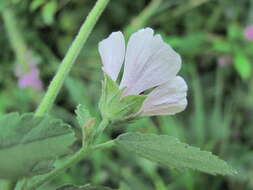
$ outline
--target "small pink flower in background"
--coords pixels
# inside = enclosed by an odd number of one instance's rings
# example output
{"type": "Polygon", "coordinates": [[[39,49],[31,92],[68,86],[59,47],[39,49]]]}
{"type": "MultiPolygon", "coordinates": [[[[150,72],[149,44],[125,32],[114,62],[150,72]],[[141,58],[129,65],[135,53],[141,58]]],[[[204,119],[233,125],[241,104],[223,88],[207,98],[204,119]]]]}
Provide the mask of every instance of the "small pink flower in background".
{"type": "Polygon", "coordinates": [[[246,27],[244,31],[244,33],[245,37],[249,40],[253,40],[253,25],[246,27]]]}
{"type": "Polygon", "coordinates": [[[183,78],[177,75],[177,74],[181,67],[181,58],[170,46],[163,41],[160,35],[154,35],[154,31],[150,28],[144,28],[132,34],[129,40],[127,47],[125,47],[125,40],[123,34],[120,32],[113,32],[110,36],[99,43],[99,50],[103,65],[102,69],[107,74],[115,81],[117,80],[120,70],[124,62],[124,70],[120,85],[120,88],[125,88],[124,92],[124,96],[131,95],[137,95],[142,93],[147,90],[154,88],[147,96],[140,111],[140,115],[171,115],[183,111],[187,104],[186,94],[187,90],[187,86],[183,78]]]}
{"type": "Polygon", "coordinates": [[[224,67],[228,66],[232,64],[232,58],[230,56],[226,55],[219,57],[217,61],[217,62],[220,67],[224,67]]]}
{"type": "Polygon", "coordinates": [[[43,86],[43,84],[39,76],[39,70],[37,67],[35,60],[33,60],[29,52],[26,56],[28,60],[26,67],[27,65],[27,68],[22,68],[22,66],[17,64],[15,73],[18,78],[18,84],[20,88],[32,87],[33,88],[37,90],[42,90],[43,86]]]}
{"type": "Polygon", "coordinates": [[[27,73],[19,78],[18,84],[20,88],[21,88],[30,87],[28,86],[35,88],[33,89],[41,90],[43,87],[42,83],[39,78],[39,73],[38,69],[32,68],[34,69],[32,69],[27,73]]]}

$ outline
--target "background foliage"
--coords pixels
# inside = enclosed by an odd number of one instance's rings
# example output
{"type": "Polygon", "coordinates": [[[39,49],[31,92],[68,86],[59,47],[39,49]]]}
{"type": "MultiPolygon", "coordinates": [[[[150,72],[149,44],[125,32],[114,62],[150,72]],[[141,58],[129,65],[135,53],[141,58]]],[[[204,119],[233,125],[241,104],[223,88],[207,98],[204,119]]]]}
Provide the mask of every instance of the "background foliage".
{"type": "MultiPolygon", "coordinates": [[[[181,73],[187,81],[189,88],[188,98],[189,104],[186,111],[175,116],[169,116],[146,118],[137,121],[128,126],[122,125],[113,126],[106,131],[103,140],[116,137],[124,131],[136,131],[169,135],[205,150],[211,151],[231,164],[239,171],[238,175],[231,177],[212,176],[197,172],[185,170],[177,171],[169,169],[132,155],[123,150],[108,150],[101,152],[95,152],[86,159],[60,176],[51,183],[40,188],[42,190],[49,190],[54,189],[60,184],[72,183],[82,185],[87,183],[102,184],[114,187],[119,187],[123,190],[141,189],[150,190],[185,189],[189,190],[198,189],[219,190],[217,189],[244,190],[253,189],[253,142],[252,138],[253,90],[252,65],[253,59],[253,42],[246,39],[243,34],[244,28],[253,23],[253,0],[240,1],[230,0],[155,0],[151,1],[145,0],[130,1],[126,0],[112,0],[99,22],[78,59],[57,100],[57,104],[53,109],[52,114],[75,126],[78,131],[78,125],[75,120],[74,111],[76,105],[80,103],[87,106],[93,116],[99,118],[98,102],[101,91],[101,80],[103,76],[101,70],[101,64],[97,48],[97,43],[113,31],[122,30],[128,35],[140,27],[149,26],[155,29],[157,33],[161,33],[166,41],[172,45],[181,55],[183,60],[183,67],[181,73]]],[[[12,0],[11,4],[15,13],[22,40],[16,41],[16,45],[30,51],[40,70],[40,75],[45,87],[49,84],[50,80],[82,22],[94,3],[94,0],[12,0]]],[[[31,88],[19,89],[15,75],[15,65],[23,61],[14,50],[2,18],[0,19],[0,43],[2,48],[0,52],[0,114],[7,113],[11,111],[32,112],[40,101],[45,89],[41,91],[31,88]]],[[[8,0],[0,1],[0,12],[4,11],[8,0]]]]}

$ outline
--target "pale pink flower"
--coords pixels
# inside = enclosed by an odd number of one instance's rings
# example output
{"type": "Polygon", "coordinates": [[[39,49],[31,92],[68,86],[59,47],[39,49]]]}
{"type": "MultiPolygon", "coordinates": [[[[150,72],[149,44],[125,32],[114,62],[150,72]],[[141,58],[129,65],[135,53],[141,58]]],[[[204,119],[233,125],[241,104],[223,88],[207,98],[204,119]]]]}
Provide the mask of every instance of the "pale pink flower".
{"type": "Polygon", "coordinates": [[[220,67],[224,67],[228,66],[232,64],[232,60],[231,56],[225,55],[220,57],[217,59],[217,62],[220,67]]]}
{"type": "Polygon", "coordinates": [[[147,96],[139,113],[142,115],[171,115],[183,111],[187,104],[186,94],[187,90],[187,86],[183,78],[176,76],[181,66],[181,58],[168,44],[163,41],[160,35],[154,35],[154,31],[150,28],[144,28],[132,34],[129,40],[127,47],[125,49],[125,40],[123,34],[120,32],[113,32],[110,36],[99,43],[99,50],[101,57],[103,66],[102,69],[107,74],[115,81],[116,81],[120,72],[121,68],[124,62],[124,70],[120,85],[120,88],[125,88],[124,96],[131,95],[137,95],[142,93],[147,90],[154,88],[147,96]]]}
{"type": "Polygon", "coordinates": [[[16,67],[15,73],[18,78],[18,84],[20,88],[32,87],[33,89],[38,90],[42,90],[43,86],[43,84],[41,80],[40,81],[39,70],[36,64],[36,61],[32,59],[32,57],[28,51],[26,55],[27,61],[25,70],[19,63],[16,67]]]}
{"type": "Polygon", "coordinates": [[[20,76],[18,82],[19,87],[22,88],[31,87],[38,90],[41,90],[43,87],[41,80],[39,78],[39,72],[37,68],[32,68],[31,70],[23,75],[20,76]]]}
{"type": "Polygon", "coordinates": [[[253,40],[253,25],[246,27],[244,31],[244,36],[249,40],[253,40]]]}

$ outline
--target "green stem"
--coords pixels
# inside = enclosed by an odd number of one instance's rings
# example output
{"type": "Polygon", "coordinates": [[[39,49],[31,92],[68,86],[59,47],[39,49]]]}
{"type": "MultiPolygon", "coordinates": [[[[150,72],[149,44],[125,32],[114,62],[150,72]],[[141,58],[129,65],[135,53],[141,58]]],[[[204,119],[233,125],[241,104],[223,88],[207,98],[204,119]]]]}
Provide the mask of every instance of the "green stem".
{"type": "Polygon", "coordinates": [[[196,0],[191,0],[189,1],[181,6],[173,12],[172,17],[172,18],[180,16],[185,13],[199,6],[200,6],[205,3],[210,2],[210,0],[202,0],[194,1],[196,0]]]}
{"type": "Polygon", "coordinates": [[[96,145],[95,145],[91,148],[94,150],[100,149],[109,148],[115,145],[115,140],[111,140],[109,141],[108,141],[104,143],[96,145]]]}
{"type": "Polygon", "coordinates": [[[25,54],[27,50],[27,47],[25,41],[24,41],[21,33],[19,30],[19,28],[17,22],[16,22],[17,20],[15,16],[15,14],[11,8],[5,8],[2,13],[3,18],[5,26],[6,31],[12,47],[15,53],[17,61],[22,67],[25,71],[27,68],[26,59],[25,54]]]}
{"type": "Polygon", "coordinates": [[[56,74],[51,82],[47,91],[41,103],[36,111],[35,115],[37,116],[41,116],[48,112],[51,108],[62,86],[64,81],[71,69],[77,57],[86,41],[95,25],[98,19],[109,2],[111,0],[98,0],[97,2],[87,17],[85,21],[81,27],[76,37],[63,60],[56,74]]]}
{"type": "Polygon", "coordinates": [[[55,169],[50,172],[39,179],[34,183],[26,188],[29,190],[35,190],[40,186],[45,183],[49,181],[60,173],[69,168],[74,164],[81,160],[82,159],[91,152],[96,150],[100,150],[105,148],[109,148],[116,144],[114,140],[110,140],[110,141],[97,145],[94,146],[90,148],[82,148],[76,153],[67,160],[62,164],[55,169]]]}
{"type": "Polygon", "coordinates": [[[130,34],[134,32],[137,29],[144,27],[150,18],[156,12],[160,5],[162,1],[163,0],[152,0],[144,9],[138,16],[133,19],[128,27],[124,29],[126,36],[130,36],[130,34]]]}
{"type": "Polygon", "coordinates": [[[86,155],[88,151],[87,150],[89,149],[81,149],[71,157],[65,162],[55,169],[50,172],[46,174],[34,183],[26,188],[29,190],[35,190],[40,186],[46,182],[50,181],[51,179],[55,177],[61,172],[72,166],[74,164],[81,160],[86,155]]]}

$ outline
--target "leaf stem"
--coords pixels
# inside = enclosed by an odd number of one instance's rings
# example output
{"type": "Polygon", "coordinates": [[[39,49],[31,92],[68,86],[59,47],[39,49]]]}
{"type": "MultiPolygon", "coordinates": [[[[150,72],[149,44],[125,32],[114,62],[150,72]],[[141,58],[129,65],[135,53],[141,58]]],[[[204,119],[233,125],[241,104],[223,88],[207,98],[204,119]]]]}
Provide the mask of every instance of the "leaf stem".
{"type": "Polygon", "coordinates": [[[115,145],[115,140],[111,140],[109,141],[108,141],[104,143],[96,145],[93,146],[92,149],[95,150],[107,148],[109,148],[115,145]]]}
{"type": "Polygon", "coordinates": [[[96,4],[95,5],[87,17],[80,29],[79,32],[76,37],[65,56],[56,74],[52,80],[46,93],[42,101],[36,111],[35,115],[37,116],[41,116],[48,112],[51,108],[62,86],[65,79],[69,73],[74,63],[82,48],[90,34],[96,23],[98,19],[109,2],[111,0],[97,0],[96,4]]]}
{"type": "Polygon", "coordinates": [[[40,186],[46,182],[57,176],[58,174],[71,166],[82,159],[87,153],[88,151],[88,149],[85,149],[81,148],[80,150],[68,159],[62,164],[61,165],[50,172],[44,175],[33,184],[29,186],[28,185],[28,190],[35,190],[40,186]]]}
{"type": "Polygon", "coordinates": [[[100,150],[105,148],[109,148],[115,145],[115,141],[113,140],[111,140],[104,143],[93,146],[89,148],[82,147],[80,150],[68,159],[62,164],[47,174],[43,175],[43,177],[39,178],[36,182],[30,185],[27,189],[30,190],[35,190],[40,186],[45,183],[49,181],[53,178],[57,176],[60,172],[62,172],[67,169],[71,167],[72,165],[76,163],[82,159],[91,152],[96,150],[100,150]]]}

